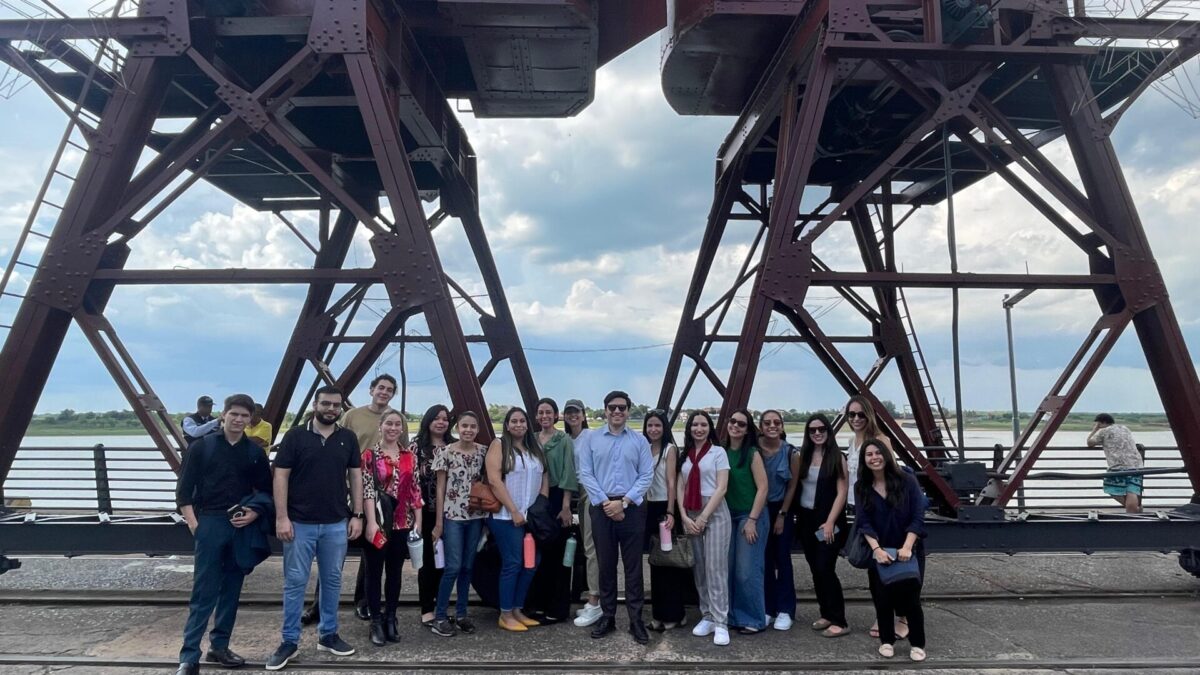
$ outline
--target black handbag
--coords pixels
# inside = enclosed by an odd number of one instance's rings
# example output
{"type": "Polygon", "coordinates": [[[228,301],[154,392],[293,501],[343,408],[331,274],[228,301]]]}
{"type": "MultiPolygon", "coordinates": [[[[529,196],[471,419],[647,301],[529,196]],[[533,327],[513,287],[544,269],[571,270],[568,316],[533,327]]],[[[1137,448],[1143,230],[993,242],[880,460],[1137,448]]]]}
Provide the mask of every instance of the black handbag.
{"type": "Polygon", "coordinates": [[[660,535],[655,534],[650,537],[650,550],[648,558],[649,565],[687,569],[694,567],[694,554],[692,544],[688,535],[684,534],[672,534],[672,551],[662,551],[660,535]]]}
{"type": "Polygon", "coordinates": [[[550,510],[548,498],[540,493],[533,503],[526,511],[526,528],[533,536],[538,543],[547,543],[553,541],[561,536],[561,526],[550,510]]]}
{"type": "Polygon", "coordinates": [[[844,553],[849,564],[856,568],[863,569],[868,568],[872,561],[871,551],[865,540],[861,534],[857,522],[852,526],[844,549],[844,553]]]}

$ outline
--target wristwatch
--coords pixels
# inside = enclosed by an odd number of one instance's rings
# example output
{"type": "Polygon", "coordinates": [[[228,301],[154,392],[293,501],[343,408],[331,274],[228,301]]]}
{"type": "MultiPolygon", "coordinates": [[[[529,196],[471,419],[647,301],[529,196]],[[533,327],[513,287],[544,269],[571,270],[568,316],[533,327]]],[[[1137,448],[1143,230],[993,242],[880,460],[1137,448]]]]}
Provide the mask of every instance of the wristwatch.
{"type": "Polygon", "coordinates": [[[358,519],[363,519],[366,515],[362,512],[357,512],[352,514],[352,517],[358,519]]]}
{"type": "Polygon", "coordinates": [[[630,501],[626,498],[622,498],[621,501],[622,508],[623,510],[627,509],[630,503],[630,501]]]}

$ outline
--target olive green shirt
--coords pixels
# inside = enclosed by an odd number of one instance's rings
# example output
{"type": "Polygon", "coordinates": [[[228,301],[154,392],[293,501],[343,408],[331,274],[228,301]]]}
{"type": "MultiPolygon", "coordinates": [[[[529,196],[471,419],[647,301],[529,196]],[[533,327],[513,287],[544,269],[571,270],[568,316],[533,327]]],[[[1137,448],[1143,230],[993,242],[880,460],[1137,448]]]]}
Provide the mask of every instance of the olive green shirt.
{"type": "Polygon", "coordinates": [[[759,449],[755,447],[750,447],[737,450],[726,448],[730,469],[726,499],[727,506],[732,512],[747,513],[752,510],[757,491],[752,471],[753,455],[759,453],[759,449]]]}
{"type": "Polygon", "coordinates": [[[549,476],[549,487],[556,487],[565,491],[578,492],[579,488],[575,463],[573,441],[565,431],[558,431],[542,447],[549,476]]]}

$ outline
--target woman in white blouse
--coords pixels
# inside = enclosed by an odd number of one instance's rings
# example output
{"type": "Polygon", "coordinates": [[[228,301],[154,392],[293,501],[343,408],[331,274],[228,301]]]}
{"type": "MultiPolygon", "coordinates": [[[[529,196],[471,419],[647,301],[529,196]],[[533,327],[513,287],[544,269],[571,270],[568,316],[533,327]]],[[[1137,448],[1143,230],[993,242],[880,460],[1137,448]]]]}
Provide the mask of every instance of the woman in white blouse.
{"type": "Polygon", "coordinates": [[[692,631],[695,636],[714,635],[714,645],[729,645],[727,618],[729,607],[729,552],[732,528],[730,514],[724,498],[727,491],[730,465],[725,450],[715,444],[716,437],[712,419],[704,411],[694,411],[687,417],[682,474],[677,484],[677,498],[682,507],[681,519],[686,533],[692,536],[694,559],[693,571],[699,597],[702,619],[692,631]]]}

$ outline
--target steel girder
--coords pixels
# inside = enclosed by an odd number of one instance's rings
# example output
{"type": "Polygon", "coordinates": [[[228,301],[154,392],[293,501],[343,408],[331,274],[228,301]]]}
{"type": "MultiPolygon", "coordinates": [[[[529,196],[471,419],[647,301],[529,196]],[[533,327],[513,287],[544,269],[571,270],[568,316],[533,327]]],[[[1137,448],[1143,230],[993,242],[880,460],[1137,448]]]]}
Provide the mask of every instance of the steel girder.
{"type": "MultiPolygon", "coordinates": [[[[102,74],[109,86],[97,129],[89,133],[90,146],[0,356],[0,486],[6,477],[73,318],[80,325],[168,462],[177,467],[182,435],[104,316],[105,304],[122,277],[130,241],[189,186],[202,179],[236,147],[258,149],[307,195],[301,200],[277,200],[275,209],[321,207],[321,236],[315,245],[301,237],[317,258],[309,273],[259,281],[309,283],[309,292],[268,399],[269,417],[279,423],[307,362],[348,390],[361,381],[408,316],[424,313],[455,410],[471,409],[487,417],[480,384],[502,360],[510,360],[525,405],[538,398],[478,213],[473,152],[398,10],[362,0],[314,4],[306,41],[271,72],[239,72],[208,39],[193,45],[191,30],[222,18],[189,15],[185,3],[145,0],[139,18],[100,23],[130,45],[123,72],[102,74]],[[356,108],[377,189],[362,184],[361,174],[342,169],[333,154],[313,145],[289,116],[301,106],[291,104],[317,79],[344,83],[351,95],[334,103],[356,108]],[[431,228],[448,214],[461,219],[490,299],[490,311],[467,297],[480,318],[491,356],[482,378],[475,371],[455,307],[461,288],[445,275],[432,238],[431,228]],[[358,226],[371,230],[375,262],[370,274],[355,283],[363,289],[377,281],[386,291],[392,307],[375,331],[361,339],[334,330],[347,302],[329,303],[338,279],[321,276],[340,268],[358,226]],[[173,87],[196,101],[194,123],[164,144],[151,131],[173,87]],[[425,219],[413,164],[436,166],[443,211],[432,224],[425,219]],[[327,350],[350,341],[361,345],[343,373],[328,373],[327,350]],[[156,148],[158,155],[138,172],[137,160],[147,146],[156,148]],[[391,219],[379,213],[379,194],[388,197],[391,219]],[[350,24],[361,29],[349,38],[341,30],[350,24]],[[330,231],[331,210],[339,213],[330,231]]],[[[28,21],[23,29],[0,23],[0,31],[52,40],[72,40],[65,27],[28,21]]],[[[260,21],[244,24],[238,36],[292,35],[297,23],[260,21]]],[[[186,284],[230,281],[229,270],[190,271],[186,284]]],[[[29,69],[29,56],[8,50],[0,55],[29,69]]],[[[154,283],[180,282],[168,272],[154,283]]]]}
{"type": "MultiPolygon", "coordinates": [[[[1073,288],[1093,290],[1102,315],[999,469],[1002,477],[980,500],[1002,506],[1019,491],[1024,479],[1126,326],[1134,324],[1194,488],[1200,493],[1200,384],[1108,135],[1126,106],[1123,99],[1105,103],[1118,109],[1106,119],[1084,63],[1095,50],[1073,45],[1076,36],[1145,37],[1162,33],[1162,22],[1091,21],[1077,31],[1048,6],[1004,7],[1005,28],[969,46],[944,44],[935,3],[924,2],[923,42],[896,42],[884,24],[898,15],[878,12],[865,0],[815,2],[795,20],[718,155],[716,194],[658,404],[671,405],[685,355],[696,365],[676,406],[681,408],[697,372],[704,372],[723,398],[722,414],[747,405],[773,313],[789,321],[848,394],[863,394],[877,404],[869,388],[885,362],[896,359],[913,410],[929,410],[911,363],[912,348],[905,334],[886,323],[895,311],[894,288],[1073,288]],[[897,226],[892,206],[909,201],[905,190],[938,190],[946,178],[932,178],[921,184],[898,178],[940,147],[943,126],[989,172],[997,173],[1089,257],[1090,275],[907,274],[898,272],[890,239],[897,226]],[[709,269],[731,220],[753,153],[774,151],[773,191],[764,250],[752,270],[753,286],[736,355],[726,379],[705,358],[713,342],[699,304],[709,269]],[[814,214],[800,214],[801,198],[811,179],[818,141],[831,125],[830,103],[864,67],[882,90],[890,86],[908,126],[877,148],[875,158],[860,162],[814,214]],[[860,377],[804,306],[809,288],[832,284],[872,325],[879,358],[869,374],[860,377]],[[1001,111],[998,94],[982,90],[999,71],[1016,83],[1035,75],[1047,84],[1053,98],[1054,122],[1032,139],[1021,133],[1012,110],[1001,111]],[[813,242],[835,223],[849,218],[864,262],[865,272],[832,271],[812,253],[813,242]],[[1065,135],[1083,181],[1078,188],[1041,153],[1041,144],[1065,135]],[[1010,169],[1017,165],[1059,203],[1053,204],[1010,169]],[[871,288],[873,303],[849,289],[850,285],[871,288]],[[867,205],[883,206],[877,223],[872,220],[867,205]],[[772,128],[778,128],[773,144],[762,141],[772,128]]],[[[900,458],[925,472],[928,486],[948,506],[958,506],[959,499],[892,416],[876,404],[881,426],[894,440],[900,458]]],[[[1180,41],[1153,72],[1155,78],[1196,51],[1200,25],[1185,22],[1168,27],[1180,41]]],[[[1124,96],[1132,98],[1145,91],[1145,81],[1124,96]]],[[[740,275],[726,297],[749,279],[740,275]]]]}

